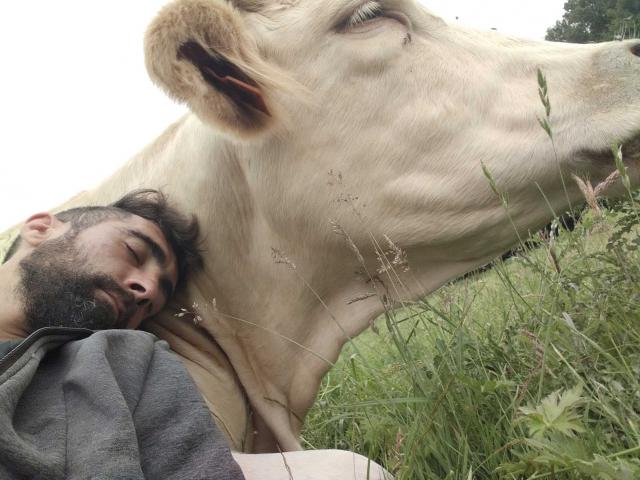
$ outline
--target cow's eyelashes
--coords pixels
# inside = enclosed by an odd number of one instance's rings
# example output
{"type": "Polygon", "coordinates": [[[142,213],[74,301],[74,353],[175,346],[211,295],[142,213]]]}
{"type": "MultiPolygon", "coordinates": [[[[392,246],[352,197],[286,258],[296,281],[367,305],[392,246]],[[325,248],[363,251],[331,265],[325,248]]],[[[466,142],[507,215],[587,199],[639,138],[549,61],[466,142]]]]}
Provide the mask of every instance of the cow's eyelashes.
{"type": "Polygon", "coordinates": [[[384,13],[382,6],[378,1],[369,1],[359,6],[357,10],[351,14],[351,16],[342,23],[342,30],[348,30],[363,24],[380,16],[384,13]]]}

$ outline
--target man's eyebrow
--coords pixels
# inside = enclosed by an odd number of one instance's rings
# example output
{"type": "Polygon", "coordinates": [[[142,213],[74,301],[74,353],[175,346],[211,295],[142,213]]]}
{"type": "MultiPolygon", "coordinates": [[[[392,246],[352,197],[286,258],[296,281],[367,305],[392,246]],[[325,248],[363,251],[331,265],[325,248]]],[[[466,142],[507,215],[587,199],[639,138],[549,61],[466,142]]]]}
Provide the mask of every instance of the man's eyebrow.
{"type": "MultiPolygon", "coordinates": [[[[167,255],[157,242],[145,234],[135,229],[127,229],[126,231],[129,235],[139,239],[145,243],[150,250],[152,255],[158,262],[161,266],[165,266],[167,262],[167,255]]],[[[162,276],[160,279],[160,287],[164,294],[166,300],[168,300],[173,294],[175,288],[171,280],[166,276],[162,276]]]]}

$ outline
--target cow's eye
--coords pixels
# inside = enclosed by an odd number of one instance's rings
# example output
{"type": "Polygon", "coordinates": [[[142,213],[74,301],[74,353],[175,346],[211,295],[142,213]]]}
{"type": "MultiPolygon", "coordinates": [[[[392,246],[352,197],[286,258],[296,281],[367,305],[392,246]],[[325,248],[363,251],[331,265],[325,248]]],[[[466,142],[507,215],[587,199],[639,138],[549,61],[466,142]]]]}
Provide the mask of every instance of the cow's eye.
{"type": "Polygon", "coordinates": [[[378,1],[368,1],[360,6],[343,25],[343,29],[346,30],[359,26],[377,18],[383,13],[383,9],[381,5],[378,1]]]}

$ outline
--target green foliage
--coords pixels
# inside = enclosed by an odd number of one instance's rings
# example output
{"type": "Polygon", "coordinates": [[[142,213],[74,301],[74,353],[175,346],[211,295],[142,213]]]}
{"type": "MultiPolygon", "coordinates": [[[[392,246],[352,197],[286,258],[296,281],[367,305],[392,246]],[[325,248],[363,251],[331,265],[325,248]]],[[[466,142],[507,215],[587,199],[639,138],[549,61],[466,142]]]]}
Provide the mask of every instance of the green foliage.
{"type": "Polygon", "coordinates": [[[640,36],[640,0],[567,0],[564,6],[565,11],[562,20],[557,21],[555,25],[547,30],[546,40],[578,43],[609,41],[616,39],[633,38],[640,36]]]}
{"type": "Polygon", "coordinates": [[[606,245],[608,251],[618,255],[624,255],[637,251],[640,247],[640,238],[636,232],[636,228],[640,221],[638,213],[634,208],[630,208],[628,203],[625,202],[620,205],[613,204],[612,208],[617,210],[619,214],[606,245]]]}
{"type": "Polygon", "coordinates": [[[450,479],[640,479],[640,273],[638,201],[632,196],[598,213],[588,211],[574,232],[563,231],[557,240],[538,235],[541,247],[495,265],[492,271],[448,285],[427,298],[387,313],[377,321],[380,334],[370,330],[347,346],[337,366],[327,375],[302,435],[308,447],[352,449],[373,458],[391,470],[399,480],[450,479]]]}
{"type": "Polygon", "coordinates": [[[529,430],[529,434],[532,439],[541,441],[547,438],[551,438],[555,434],[560,434],[569,437],[573,437],[575,433],[581,433],[585,431],[580,422],[580,417],[576,411],[579,404],[582,400],[582,387],[579,385],[574,388],[563,393],[559,390],[552,393],[541,401],[540,405],[536,407],[521,407],[519,411],[525,415],[521,418],[525,421],[529,430]]]}

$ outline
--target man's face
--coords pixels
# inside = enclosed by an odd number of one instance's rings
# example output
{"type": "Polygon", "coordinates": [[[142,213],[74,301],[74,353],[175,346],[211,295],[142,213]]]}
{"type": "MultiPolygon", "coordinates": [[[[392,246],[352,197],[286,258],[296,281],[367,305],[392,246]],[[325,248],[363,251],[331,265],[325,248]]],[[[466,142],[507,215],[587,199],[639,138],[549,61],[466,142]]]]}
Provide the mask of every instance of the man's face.
{"type": "Polygon", "coordinates": [[[159,312],[173,292],[177,281],[177,262],[173,252],[161,231],[154,223],[135,215],[121,219],[111,219],[77,232],[72,230],[62,236],[42,243],[20,262],[21,281],[20,288],[25,314],[32,330],[48,326],[74,327],[96,329],[123,328],[136,328],[146,318],[159,312]]]}

